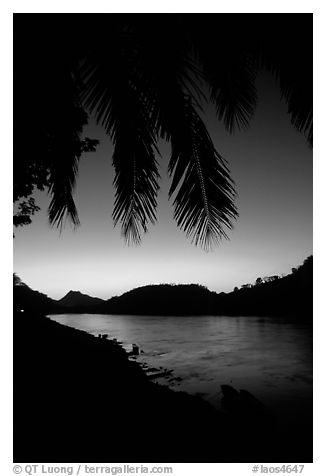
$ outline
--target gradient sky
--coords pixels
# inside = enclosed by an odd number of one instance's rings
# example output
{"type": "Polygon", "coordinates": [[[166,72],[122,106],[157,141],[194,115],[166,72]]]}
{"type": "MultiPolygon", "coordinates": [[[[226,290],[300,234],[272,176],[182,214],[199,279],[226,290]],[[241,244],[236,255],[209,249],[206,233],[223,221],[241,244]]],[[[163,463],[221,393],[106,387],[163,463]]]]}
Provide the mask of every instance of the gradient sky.
{"type": "Polygon", "coordinates": [[[120,294],[132,288],[152,283],[200,283],[215,291],[230,291],[235,286],[255,281],[258,276],[288,273],[312,253],[312,153],[303,136],[291,126],[285,102],[280,100],[280,94],[273,78],[266,74],[260,76],[257,84],[259,97],[258,107],[250,127],[247,131],[229,135],[215,117],[212,107],[207,107],[204,118],[217,150],[228,160],[238,194],[237,202],[239,217],[229,235],[230,241],[223,240],[213,252],[206,252],[190,243],[182,231],[177,228],[173,218],[172,200],[168,201],[169,179],[167,173],[169,145],[161,144],[161,188],[158,201],[158,222],[143,239],[142,245],[128,247],[121,236],[119,227],[114,228],[111,216],[114,201],[112,157],[112,145],[102,129],[91,121],[85,132],[86,136],[101,139],[96,153],[86,154],[82,157],[75,195],[81,226],[75,230],[68,223],[61,233],[48,225],[46,209],[49,203],[48,194],[39,192],[35,194],[37,204],[43,209],[34,217],[32,224],[15,230],[14,249],[14,271],[31,287],[58,299],[71,289],[104,298],[120,294]]]}

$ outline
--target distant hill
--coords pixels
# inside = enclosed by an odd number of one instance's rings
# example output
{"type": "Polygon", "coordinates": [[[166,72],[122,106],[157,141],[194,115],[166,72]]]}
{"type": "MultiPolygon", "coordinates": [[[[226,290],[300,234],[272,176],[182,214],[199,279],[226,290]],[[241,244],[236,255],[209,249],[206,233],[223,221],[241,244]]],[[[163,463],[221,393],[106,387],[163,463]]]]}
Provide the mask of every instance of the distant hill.
{"type": "Polygon", "coordinates": [[[202,286],[196,284],[182,285],[150,285],[134,289],[118,297],[114,297],[107,301],[107,312],[114,314],[175,315],[228,315],[293,316],[310,319],[312,315],[313,295],[313,257],[309,256],[300,267],[293,268],[292,273],[284,277],[274,276],[262,278],[257,278],[255,285],[247,284],[229,293],[215,293],[202,286]]]}
{"type": "Polygon", "coordinates": [[[309,319],[312,318],[313,306],[313,257],[309,256],[301,266],[293,269],[291,274],[280,278],[277,276],[267,278],[266,282],[258,278],[255,285],[245,285],[241,288],[227,294],[223,293],[216,295],[214,307],[214,314],[224,315],[254,315],[263,316],[267,315],[276,316],[296,316],[309,319]]]}
{"type": "Polygon", "coordinates": [[[216,293],[209,290],[205,287],[197,284],[182,284],[176,285],[162,284],[160,285],[150,285],[137,288],[127,292],[118,297],[111,298],[107,303],[108,308],[111,313],[123,314],[166,315],[190,315],[210,314],[216,293]]]}
{"type": "Polygon", "coordinates": [[[56,302],[61,306],[70,308],[84,306],[88,307],[97,306],[103,305],[106,301],[99,298],[89,296],[78,291],[74,291],[70,290],[64,297],[56,302]]]}
{"type": "Polygon", "coordinates": [[[92,297],[77,291],[69,291],[62,299],[58,300],[51,299],[46,295],[32,289],[18,278],[14,279],[13,295],[14,310],[35,311],[48,314],[63,313],[103,313],[107,312],[105,306],[107,302],[99,298],[92,297]]]}
{"type": "Polygon", "coordinates": [[[33,290],[21,282],[14,284],[14,300],[16,308],[30,310],[34,309],[47,313],[93,313],[116,314],[162,315],[235,315],[280,316],[294,316],[300,318],[312,319],[313,293],[313,257],[309,256],[300,267],[293,268],[292,273],[284,277],[274,276],[257,279],[255,285],[247,284],[229,293],[216,293],[199,284],[183,284],[173,285],[169,284],[151,285],[140,287],[108,300],[92,297],[77,291],[70,291],[62,299],[55,301],[43,294],[33,290]]]}

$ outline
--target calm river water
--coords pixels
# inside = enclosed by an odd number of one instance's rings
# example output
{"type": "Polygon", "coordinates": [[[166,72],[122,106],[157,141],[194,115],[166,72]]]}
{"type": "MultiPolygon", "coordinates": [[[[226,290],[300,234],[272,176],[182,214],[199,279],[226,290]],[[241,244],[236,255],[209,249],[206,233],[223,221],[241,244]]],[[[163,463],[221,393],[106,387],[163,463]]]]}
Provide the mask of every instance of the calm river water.
{"type": "Polygon", "coordinates": [[[219,408],[221,396],[220,384],[230,384],[237,389],[247,389],[289,423],[296,420],[300,410],[300,418],[311,419],[312,405],[312,331],[311,326],[282,319],[250,317],[198,316],[177,317],[113,315],[69,314],[50,316],[58,322],[93,334],[108,333],[110,338],[116,338],[123,343],[126,350],[130,350],[133,343],[137,343],[143,352],[136,360],[140,363],[146,363],[149,367],[174,369],[171,377],[157,380],[176,390],[184,390],[193,394],[198,394],[219,408]]]}

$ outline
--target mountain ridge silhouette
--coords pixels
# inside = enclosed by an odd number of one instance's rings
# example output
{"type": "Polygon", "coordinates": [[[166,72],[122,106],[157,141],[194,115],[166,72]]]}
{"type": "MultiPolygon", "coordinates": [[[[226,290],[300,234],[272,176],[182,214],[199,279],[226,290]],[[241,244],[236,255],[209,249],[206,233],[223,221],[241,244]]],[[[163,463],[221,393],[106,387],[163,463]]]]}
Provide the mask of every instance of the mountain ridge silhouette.
{"type": "Polygon", "coordinates": [[[14,301],[17,309],[32,310],[41,310],[50,314],[63,313],[92,313],[115,314],[150,315],[253,315],[298,316],[310,318],[312,314],[313,280],[313,259],[310,255],[301,266],[292,269],[292,273],[283,277],[273,276],[265,278],[257,278],[255,285],[246,284],[229,293],[217,293],[200,284],[151,284],[135,288],[124,293],[106,300],[71,290],[60,300],[54,300],[41,293],[31,290],[24,282],[14,287],[14,301]]]}
{"type": "Polygon", "coordinates": [[[103,299],[91,296],[90,296],[79,291],[70,290],[65,296],[58,300],[57,299],[57,303],[63,306],[70,307],[72,307],[80,305],[88,305],[91,303],[96,304],[100,304],[101,302],[105,302],[103,299]]]}

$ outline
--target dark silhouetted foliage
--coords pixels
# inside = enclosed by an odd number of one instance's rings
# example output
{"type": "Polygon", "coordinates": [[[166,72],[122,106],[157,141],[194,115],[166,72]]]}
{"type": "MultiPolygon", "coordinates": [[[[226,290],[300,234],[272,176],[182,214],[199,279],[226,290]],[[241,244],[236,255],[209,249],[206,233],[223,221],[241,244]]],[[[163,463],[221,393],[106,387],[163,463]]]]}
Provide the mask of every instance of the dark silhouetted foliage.
{"type": "Polygon", "coordinates": [[[249,15],[174,14],[148,15],[29,15],[15,14],[15,143],[14,188],[16,197],[29,197],[34,188],[48,188],[52,198],[49,210],[50,223],[61,226],[66,216],[77,226],[78,217],[72,194],[82,151],[94,149],[97,142],[82,138],[83,127],[87,122],[87,111],[91,111],[110,136],[114,145],[113,162],[116,173],[115,179],[116,197],[113,213],[114,224],[120,223],[126,241],[140,243],[141,236],[156,219],[157,196],[159,175],[157,161],[159,138],[171,143],[171,155],[168,168],[172,181],[169,196],[173,198],[174,214],[177,224],[193,241],[207,249],[227,234],[237,216],[234,185],[225,161],[212,142],[200,114],[206,99],[204,91],[208,90],[218,117],[229,131],[247,127],[254,112],[257,100],[255,81],[258,72],[267,69],[277,78],[293,124],[312,143],[312,15],[285,14],[249,15]]]}
{"type": "Polygon", "coordinates": [[[14,272],[13,287],[13,294],[14,310],[20,312],[32,312],[32,311],[44,313],[54,313],[58,310],[60,313],[60,306],[57,305],[56,301],[50,298],[46,295],[37,291],[31,289],[31,288],[21,281],[21,279],[14,272]]]}

